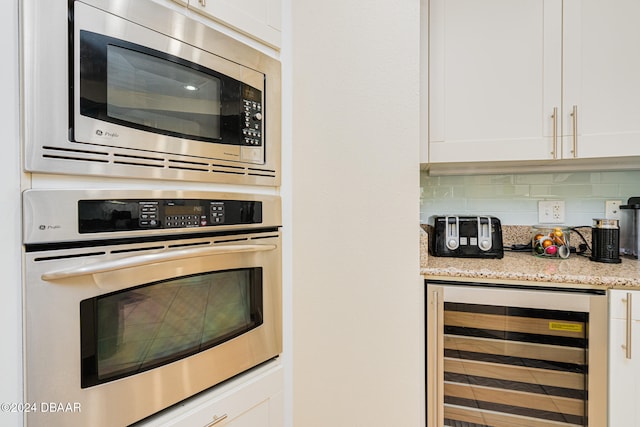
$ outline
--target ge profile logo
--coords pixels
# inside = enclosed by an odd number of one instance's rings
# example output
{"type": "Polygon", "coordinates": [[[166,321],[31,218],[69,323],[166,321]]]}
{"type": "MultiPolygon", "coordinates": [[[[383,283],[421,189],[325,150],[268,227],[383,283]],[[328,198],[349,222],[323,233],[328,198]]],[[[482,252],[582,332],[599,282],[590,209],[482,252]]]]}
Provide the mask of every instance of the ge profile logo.
{"type": "Polygon", "coordinates": [[[59,225],[39,225],[38,229],[42,231],[47,230],[54,230],[59,229],[62,227],[59,225]]]}
{"type": "Polygon", "coordinates": [[[98,128],[95,132],[96,135],[101,137],[118,138],[119,136],[120,135],[116,132],[113,132],[103,131],[99,129],[98,128]]]}

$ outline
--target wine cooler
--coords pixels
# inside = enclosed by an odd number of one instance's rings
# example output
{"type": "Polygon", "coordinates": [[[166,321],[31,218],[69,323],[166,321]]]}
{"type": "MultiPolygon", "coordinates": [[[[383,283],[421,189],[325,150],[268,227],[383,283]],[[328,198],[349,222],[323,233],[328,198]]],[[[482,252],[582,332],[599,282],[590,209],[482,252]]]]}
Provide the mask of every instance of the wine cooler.
{"type": "Polygon", "coordinates": [[[427,281],[427,314],[426,324],[427,344],[426,378],[427,382],[427,426],[432,427],[564,427],[587,426],[598,427],[606,425],[607,299],[604,291],[595,289],[573,289],[482,283],[427,281]]]}

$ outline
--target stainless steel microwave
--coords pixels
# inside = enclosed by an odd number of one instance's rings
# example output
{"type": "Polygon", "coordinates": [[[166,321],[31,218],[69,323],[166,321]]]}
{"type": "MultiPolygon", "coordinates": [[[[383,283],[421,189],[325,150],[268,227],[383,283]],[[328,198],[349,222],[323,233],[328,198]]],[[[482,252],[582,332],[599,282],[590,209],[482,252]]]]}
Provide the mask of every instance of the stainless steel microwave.
{"type": "Polygon", "coordinates": [[[275,58],[189,17],[186,9],[172,8],[147,0],[97,0],[40,2],[29,0],[23,4],[24,98],[25,167],[27,171],[276,186],[280,184],[281,95],[280,64],[275,58]]]}

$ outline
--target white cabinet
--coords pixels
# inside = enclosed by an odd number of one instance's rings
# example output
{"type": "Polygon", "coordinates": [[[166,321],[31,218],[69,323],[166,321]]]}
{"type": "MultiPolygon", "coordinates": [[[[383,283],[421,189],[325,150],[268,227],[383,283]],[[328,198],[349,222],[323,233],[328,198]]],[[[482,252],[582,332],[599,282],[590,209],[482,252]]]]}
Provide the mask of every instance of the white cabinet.
{"type": "Polygon", "coordinates": [[[145,421],[141,426],[152,427],[207,427],[211,426],[222,427],[284,427],[283,374],[283,368],[279,361],[274,361],[201,394],[145,421]]]}
{"type": "Polygon", "coordinates": [[[561,105],[561,0],[431,0],[430,5],[429,104],[429,159],[430,163],[544,159],[553,159],[553,120],[551,116],[555,108],[561,105]]]}
{"type": "Polygon", "coordinates": [[[453,162],[538,160],[632,156],[640,155],[640,85],[638,78],[640,71],[640,28],[635,23],[640,15],[640,3],[633,0],[615,0],[615,4],[594,0],[430,0],[429,107],[429,159],[430,163],[453,162]]]}
{"type": "Polygon", "coordinates": [[[212,19],[227,25],[247,35],[257,39],[275,48],[279,48],[281,44],[282,6],[281,0],[173,0],[182,3],[188,3],[188,8],[212,19]]]}
{"type": "Polygon", "coordinates": [[[619,156],[640,156],[640,101],[640,49],[640,28],[637,24],[640,13],[640,3],[636,0],[613,0],[604,2],[600,0],[564,0],[563,70],[564,74],[563,95],[563,157],[592,158],[619,156]],[[576,130],[570,115],[575,105],[577,113],[576,130]]]}
{"type": "Polygon", "coordinates": [[[609,426],[640,426],[640,405],[638,405],[637,398],[640,394],[640,291],[611,290],[609,294],[610,317],[609,326],[609,400],[609,426]],[[629,295],[632,301],[630,314],[627,312],[629,295]]]}

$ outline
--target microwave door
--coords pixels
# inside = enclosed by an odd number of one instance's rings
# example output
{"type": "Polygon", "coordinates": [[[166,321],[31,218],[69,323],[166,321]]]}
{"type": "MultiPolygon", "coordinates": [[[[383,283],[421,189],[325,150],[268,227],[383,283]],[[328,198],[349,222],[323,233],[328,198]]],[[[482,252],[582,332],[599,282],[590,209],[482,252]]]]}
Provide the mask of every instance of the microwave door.
{"type": "MultiPolygon", "coordinates": [[[[103,13],[83,4],[77,4],[74,50],[74,85],[72,137],[76,142],[156,153],[161,156],[167,154],[259,164],[265,164],[263,111],[264,89],[264,75],[205,51],[117,17],[103,13]]],[[[145,155],[138,154],[142,160],[145,155]]]]}

